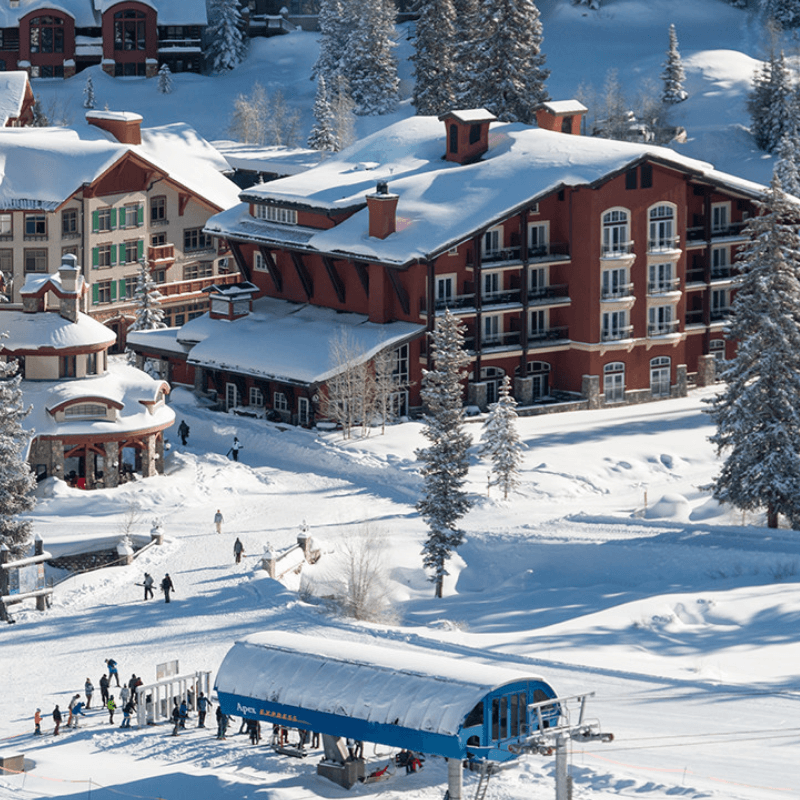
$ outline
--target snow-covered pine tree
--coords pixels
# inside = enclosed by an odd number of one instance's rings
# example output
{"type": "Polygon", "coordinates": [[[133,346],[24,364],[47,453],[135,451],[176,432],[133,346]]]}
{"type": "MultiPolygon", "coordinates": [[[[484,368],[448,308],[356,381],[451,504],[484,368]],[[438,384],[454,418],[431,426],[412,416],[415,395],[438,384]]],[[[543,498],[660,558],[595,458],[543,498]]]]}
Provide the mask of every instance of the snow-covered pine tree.
{"type": "Polygon", "coordinates": [[[315,150],[335,152],[341,149],[336,135],[334,114],[328,99],[325,76],[321,73],[317,80],[317,89],[313,111],[315,121],[307,141],[308,147],[315,150]]]}
{"type": "Polygon", "coordinates": [[[740,280],[725,335],[737,341],[737,350],[722,374],[726,387],[708,403],[718,431],[709,439],[725,459],[721,470],[710,486],[716,499],[743,510],[766,509],[769,528],[777,527],[780,514],[788,518],[794,528],[800,527],[800,407],[797,402],[800,390],[800,207],[785,195],[775,175],[765,194],[759,214],[748,223],[749,242],[737,258],[740,280]]]}
{"type": "Polygon", "coordinates": [[[350,95],[355,105],[355,113],[359,115],[373,115],[389,113],[395,110],[397,104],[399,81],[397,70],[397,60],[393,52],[394,47],[396,7],[393,0],[348,0],[352,26],[340,64],[341,72],[348,84],[350,95]]]}
{"type": "Polygon", "coordinates": [[[454,69],[456,74],[455,97],[455,108],[464,109],[480,108],[482,100],[481,88],[476,79],[474,57],[480,40],[478,18],[479,0],[452,0],[455,13],[455,32],[453,53],[454,69]]]}
{"type": "Polygon", "coordinates": [[[504,499],[508,499],[509,492],[515,489],[518,485],[519,468],[522,462],[521,443],[516,427],[517,415],[515,409],[517,404],[510,391],[510,379],[507,374],[502,381],[497,402],[492,404],[484,424],[479,453],[491,461],[490,484],[498,486],[503,490],[504,499]]]}
{"type": "Polygon", "coordinates": [[[83,107],[89,109],[94,109],[96,102],[93,83],[91,75],[87,75],[85,85],[83,91],[84,98],[83,107]]]}
{"type": "Polygon", "coordinates": [[[157,89],[160,94],[170,94],[173,90],[173,85],[171,71],[167,63],[165,63],[158,69],[157,89]]]}
{"type": "Polygon", "coordinates": [[[135,319],[128,330],[133,331],[141,331],[163,329],[167,327],[163,321],[164,313],[161,307],[161,301],[163,297],[159,291],[150,271],[147,261],[143,258],[139,263],[139,269],[134,297],[136,304],[135,319]]]}
{"type": "Polygon", "coordinates": [[[316,80],[322,75],[329,86],[335,85],[335,80],[339,73],[341,57],[346,47],[348,35],[348,17],[342,0],[321,0],[318,18],[318,24],[320,33],[319,44],[319,55],[312,69],[311,79],[316,80]]]}
{"type": "Polygon", "coordinates": [[[411,57],[415,64],[415,80],[412,101],[418,115],[438,115],[453,109],[457,82],[457,67],[455,61],[455,11],[451,0],[428,0],[422,6],[416,29],[415,53],[411,57]]]}
{"type": "Polygon", "coordinates": [[[421,396],[425,407],[423,435],[431,444],[416,451],[416,456],[422,465],[420,469],[423,480],[421,497],[416,506],[431,531],[423,548],[423,566],[434,571],[430,579],[435,585],[435,597],[442,597],[443,579],[447,574],[446,563],[463,540],[463,531],[457,527],[457,522],[469,510],[471,503],[463,487],[468,470],[468,452],[472,437],[465,431],[462,382],[470,359],[464,348],[464,328],[461,322],[447,310],[444,316],[438,318],[430,339],[434,369],[423,371],[421,396]]]}
{"type": "Polygon", "coordinates": [[[355,105],[350,95],[347,80],[340,74],[335,81],[334,91],[329,91],[329,100],[333,115],[335,133],[339,143],[339,150],[342,150],[354,143],[356,139],[355,124],[355,105]]]}
{"type": "Polygon", "coordinates": [[[796,122],[785,132],[780,141],[777,150],[777,160],[775,164],[775,172],[785,192],[800,199],[800,171],[798,167],[798,158],[800,158],[800,134],[796,122]]]}
{"type": "Polygon", "coordinates": [[[677,36],[674,24],[670,24],[669,29],[669,47],[667,53],[667,59],[664,63],[664,70],[661,77],[664,83],[663,102],[670,105],[680,103],[689,96],[683,86],[685,74],[678,48],[677,36]]]}
{"type": "Polygon", "coordinates": [[[50,125],[50,121],[42,108],[39,98],[36,98],[32,107],[32,112],[33,118],[31,124],[32,127],[47,127],[50,125]]]}
{"type": "Polygon", "coordinates": [[[762,12],[765,18],[773,20],[784,28],[798,27],[800,24],[800,0],[761,0],[761,6],[762,12]]]}
{"type": "Polygon", "coordinates": [[[22,427],[22,421],[31,409],[24,407],[17,361],[0,364],[0,544],[4,544],[15,559],[26,555],[31,536],[31,522],[20,516],[34,507],[33,493],[36,485],[35,478],[25,458],[29,435],[22,427]]]}
{"type": "Polygon", "coordinates": [[[544,68],[545,56],[541,51],[543,36],[539,12],[533,0],[483,0],[479,12],[478,19],[481,41],[475,52],[474,79],[481,88],[482,105],[504,121],[531,123],[535,120],[535,109],[549,98],[545,85],[550,71],[544,68]]]}
{"type": "Polygon", "coordinates": [[[775,151],[786,127],[792,123],[791,118],[793,105],[791,80],[784,54],[772,51],[769,59],[755,75],[753,81],[753,89],[748,97],[747,105],[751,118],[751,131],[759,148],[771,152],[775,151]]]}
{"type": "Polygon", "coordinates": [[[243,61],[247,53],[248,41],[246,35],[244,22],[239,7],[239,0],[213,0],[209,10],[210,23],[207,29],[207,39],[209,43],[206,55],[206,59],[212,71],[218,73],[234,69],[243,61]]]}

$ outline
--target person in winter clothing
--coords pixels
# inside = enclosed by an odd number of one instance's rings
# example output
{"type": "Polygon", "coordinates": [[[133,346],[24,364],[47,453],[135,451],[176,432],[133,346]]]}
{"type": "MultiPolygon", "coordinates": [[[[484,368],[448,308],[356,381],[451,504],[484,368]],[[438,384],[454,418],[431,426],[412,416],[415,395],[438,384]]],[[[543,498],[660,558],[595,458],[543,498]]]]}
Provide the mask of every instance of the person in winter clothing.
{"type": "Polygon", "coordinates": [[[60,725],[62,721],[62,715],[60,709],[58,705],[56,705],[52,713],[54,724],[54,735],[59,735],[59,731],[60,725]]]}
{"type": "Polygon", "coordinates": [[[119,677],[117,667],[117,662],[112,658],[110,659],[106,659],[106,663],[108,668],[108,673],[109,686],[112,676],[116,681],[116,686],[119,687],[120,685],[119,677]]]}
{"type": "Polygon", "coordinates": [[[94,692],[94,687],[92,683],[88,677],[86,679],[84,688],[86,700],[86,708],[89,709],[91,704],[91,700],[94,692]]]}
{"type": "Polygon", "coordinates": [[[116,705],[113,694],[112,696],[111,694],[106,704],[109,714],[109,724],[114,724],[114,713],[116,709],[116,705]]]}
{"type": "Polygon", "coordinates": [[[216,739],[225,739],[225,736],[228,724],[228,717],[221,710],[220,706],[217,706],[216,717],[218,728],[216,739]]]}
{"type": "Polygon", "coordinates": [[[41,726],[41,709],[37,708],[35,712],[34,717],[35,728],[34,735],[38,736],[42,735],[41,726]]]}
{"type": "Polygon", "coordinates": [[[123,720],[120,726],[122,728],[130,728],[131,717],[135,712],[135,706],[130,699],[123,707],[123,720]]]}
{"type": "Polygon", "coordinates": [[[221,529],[224,518],[219,508],[217,510],[214,517],[214,522],[216,529],[217,534],[221,534],[221,529]]]}
{"type": "Polygon", "coordinates": [[[144,600],[151,599],[153,598],[153,590],[154,580],[149,573],[145,572],[144,577],[143,583],[144,591],[144,600]]]}
{"type": "Polygon", "coordinates": [[[124,708],[130,699],[131,695],[131,691],[128,685],[123,685],[120,691],[120,706],[124,708]]]}
{"type": "Polygon", "coordinates": [[[179,707],[180,728],[185,729],[185,724],[188,717],[188,707],[186,701],[182,700],[179,707]]]}
{"type": "Polygon", "coordinates": [[[171,714],[171,719],[173,723],[173,727],[172,736],[177,736],[179,732],[181,720],[180,709],[178,705],[177,698],[173,699],[173,708],[171,714]]]}
{"type": "Polygon", "coordinates": [[[174,586],[168,573],[167,572],[161,582],[161,589],[165,596],[165,603],[170,603],[170,592],[174,590],[174,586]]]}
{"type": "Polygon", "coordinates": [[[261,737],[260,724],[258,720],[250,719],[247,724],[247,731],[252,745],[255,745],[259,742],[261,737]]]}
{"type": "Polygon", "coordinates": [[[80,696],[79,694],[75,694],[71,699],[68,706],[68,717],[66,727],[72,727],[73,721],[73,709],[80,696]]]}
{"type": "Polygon", "coordinates": [[[187,441],[190,431],[190,429],[185,420],[182,420],[178,428],[178,433],[181,439],[182,445],[186,446],[187,441]]]}
{"type": "Polygon", "coordinates": [[[105,708],[109,698],[109,681],[107,675],[102,675],[99,680],[99,684],[101,693],[101,704],[105,708]]]}
{"type": "Polygon", "coordinates": [[[244,550],[243,545],[239,538],[237,537],[233,547],[233,550],[235,558],[235,563],[238,564],[240,563],[244,550]]]}
{"type": "Polygon", "coordinates": [[[72,709],[72,727],[76,730],[79,726],[79,716],[86,716],[83,711],[84,705],[83,701],[79,700],[75,703],[72,709]]]}
{"type": "Polygon", "coordinates": [[[233,443],[230,452],[234,461],[238,462],[238,457],[239,451],[242,446],[239,441],[238,437],[234,436],[233,443]]]}
{"type": "Polygon", "coordinates": [[[210,701],[201,690],[197,701],[198,717],[198,728],[205,728],[205,721],[206,715],[211,706],[210,701]]]}
{"type": "Polygon", "coordinates": [[[133,673],[128,682],[128,686],[130,690],[130,699],[136,708],[137,702],[137,693],[136,691],[139,686],[143,685],[142,679],[134,674],[133,673]]]}

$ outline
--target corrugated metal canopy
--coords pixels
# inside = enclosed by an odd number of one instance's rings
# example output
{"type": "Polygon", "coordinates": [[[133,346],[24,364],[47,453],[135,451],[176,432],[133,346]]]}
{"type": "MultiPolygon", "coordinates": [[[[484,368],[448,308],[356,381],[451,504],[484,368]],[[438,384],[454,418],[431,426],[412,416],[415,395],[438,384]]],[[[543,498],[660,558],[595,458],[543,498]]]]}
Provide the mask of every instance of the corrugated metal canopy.
{"type": "Polygon", "coordinates": [[[466,715],[488,693],[502,685],[522,680],[544,680],[540,677],[508,669],[437,655],[409,646],[395,648],[281,632],[254,635],[235,644],[222,663],[216,681],[217,692],[381,724],[392,725],[450,736],[457,734],[466,715]]]}

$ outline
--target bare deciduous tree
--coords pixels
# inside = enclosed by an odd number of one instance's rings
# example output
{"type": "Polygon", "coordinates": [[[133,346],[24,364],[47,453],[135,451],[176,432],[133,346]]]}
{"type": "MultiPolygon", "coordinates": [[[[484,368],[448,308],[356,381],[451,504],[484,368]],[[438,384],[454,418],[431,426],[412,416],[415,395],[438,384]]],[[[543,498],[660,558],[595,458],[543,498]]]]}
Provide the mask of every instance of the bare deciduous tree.
{"type": "Polygon", "coordinates": [[[402,381],[397,371],[399,350],[395,348],[386,348],[378,353],[373,359],[374,373],[374,383],[375,411],[381,420],[381,433],[384,433],[387,420],[391,421],[395,415],[394,400],[398,394],[407,390],[410,384],[402,381]]]}
{"type": "Polygon", "coordinates": [[[335,374],[327,380],[326,386],[327,390],[323,403],[323,412],[327,417],[341,425],[344,439],[350,438],[354,427],[361,424],[366,435],[374,408],[374,382],[365,353],[348,330],[341,328],[330,343],[331,361],[335,374]]]}
{"type": "Polygon", "coordinates": [[[281,91],[276,91],[271,97],[260,83],[256,82],[249,95],[239,94],[234,99],[234,107],[229,126],[229,133],[241,142],[263,145],[271,145],[296,146],[299,139],[300,127],[300,117],[297,111],[289,108],[281,91]]]}

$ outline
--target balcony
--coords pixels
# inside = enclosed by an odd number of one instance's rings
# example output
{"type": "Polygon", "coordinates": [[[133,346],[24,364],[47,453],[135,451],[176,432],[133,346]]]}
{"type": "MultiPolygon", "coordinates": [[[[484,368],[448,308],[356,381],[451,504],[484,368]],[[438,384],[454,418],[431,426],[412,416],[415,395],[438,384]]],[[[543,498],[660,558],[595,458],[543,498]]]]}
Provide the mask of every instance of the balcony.
{"type": "MultiPolygon", "coordinates": [[[[711,230],[711,239],[716,239],[725,237],[744,238],[743,230],[748,225],[749,220],[739,222],[724,226],[720,226],[711,230]]],[[[706,241],[705,226],[695,226],[686,229],[687,243],[692,242],[696,243],[706,241]]]]}
{"type": "Polygon", "coordinates": [[[530,262],[537,261],[569,260],[570,256],[569,247],[569,243],[548,243],[543,245],[531,246],[528,251],[528,257],[530,262]]]}
{"type": "Polygon", "coordinates": [[[686,284],[695,283],[705,283],[705,269],[701,267],[691,269],[686,271],[686,284]]]}
{"type": "Polygon", "coordinates": [[[723,265],[725,266],[712,267],[711,274],[711,281],[720,280],[731,280],[734,276],[734,271],[732,265],[723,265]]]}
{"type": "Polygon", "coordinates": [[[678,320],[672,320],[648,325],[647,332],[648,337],[661,336],[673,334],[678,332],[679,326],[678,320]]]}
{"type": "Polygon", "coordinates": [[[710,315],[710,319],[712,323],[717,322],[721,322],[725,321],[730,317],[732,309],[729,307],[722,308],[718,308],[712,309],[710,315]]]}
{"type": "Polygon", "coordinates": [[[633,331],[633,326],[630,325],[601,331],[601,341],[605,342],[622,340],[630,338],[633,331]]]}
{"type": "Polygon", "coordinates": [[[213,284],[219,286],[237,283],[241,278],[238,272],[230,274],[219,275],[196,279],[172,282],[158,285],[158,289],[161,295],[165,297],[170,297],[178,295],[191,295],[203,293],[201,292],[213,284]]]}
{"type": "Polygon", "coordinates": [[[602,288],[601,293],[601,299],[610,301],[632,297],[633,295],[634,283],[630,283],[620,284],[609,287],[602,288]]]}
{"type": "Polygon", "coordinates": [[[521,304],[520,291],[518,290],[511,290],[491,292],[487,292],[481,296],[481,301],[483,306],[487,306],[505,304],[521,304]]]}
{"type": "Polygon", "coordinates": [[[694,325],[702,325],[704,322],[703,309],[694,309],[685,313],[685,323],[687,326],[694,325]]]}
{"type": "Polygon", "coordinates": [[[569,302],[569,288],[567,284],[553,285],[533,287],[528,290],[528,300],[538,305],[546,305],[548,302],[556,300],[565,302],[569,302]]]}
{"type": "Polygon", "coordinates": [[[654,254],[679,250],[679,243],[680,239],[677,235],[673,237],[663,237],[653,240],[648,240],[648,253],[654,254]]]}
{"type": "MultiPolygon", "coordinates": [[[[509,263],[520,262],[521,247],[514,247],[512,248],[505,248],[501,250],[487,252],[482,254],[481,259],[482,265],[490,264],[509,263]]],[[[470,254],[467,259],[467,266],[473,266],[470,254]]]]}
{"type": "Polygon", "coordinates": [[[569,328],[566,326],[555,326],[544,329],[539,329],[529,332],[528,339],[529,346],[543,346],[554,341],[569,339],[569,328]]]}
{"type": "MultiPolygon", "coordinates": [[[[520,345],[520,331],[513,331],[511,332],[498,333],[490,336],[485,335],[480,339],[480,343],[482,351],[498,348],[515,347],[520,345]]],[[[476,343],[476,338],[465,338],[465,349],[475,351],[476,343]]]]}
{"type": "Polygon", "coordinates": [[[673,279],[664,279],[654,282],[648,283],[648,295],[655,295],[666,294],[680,290],[680,281],[677,277],[673,279]]]}
{"type": "MultiPolygon", "coordinates": [[[[446,309],[454,310],[468,308],[475,308],[475,296],[474,292],[460,295],[453,295],[435,299],[434,304],[434,309],[437,313],[446,309]]],[[[420,309],[421,313],[425,313],[427,309],[427,304],[425,298],[423,298],[420,305],[420,309]]]]}
{"type": "Polygon", "coordinates": [[[151,265],[164,266],[175,262],[175,248],[173,243],[148,247],[148,261],[151,265]]]}
{"type": "Polygon", "coordinates": [[[601,248],[601,258],[606,259],[619,259],[624,258],[633,254],[634,243],[632,240],[627,242],[623,242],[611,244],[603,244],[601,248]]]}

